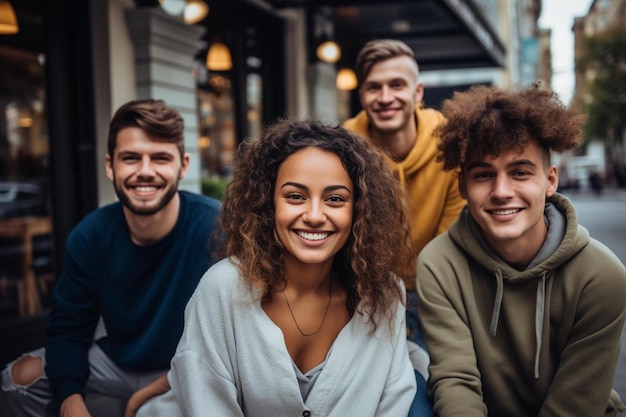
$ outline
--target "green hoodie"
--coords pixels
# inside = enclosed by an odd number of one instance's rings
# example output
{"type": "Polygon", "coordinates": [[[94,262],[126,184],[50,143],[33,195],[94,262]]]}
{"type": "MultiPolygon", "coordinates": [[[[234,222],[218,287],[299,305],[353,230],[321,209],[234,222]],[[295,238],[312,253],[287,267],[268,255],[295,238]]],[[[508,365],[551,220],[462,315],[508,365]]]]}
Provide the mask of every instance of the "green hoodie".
{"type": "Polygon", "coordinates": [[[558,193],[547,201],[546,215],[549,231],[542,249],[526,270],[519,271],[499,259],[488,247],[466,207],[448,232],[436,238],[422,252],[418,262],[417,285],[419,300],[418,306],[426,343],[431,357],[429,386],[433,396],[435,412],[441,417],[456,416],[493,416],[520,417],[543,416],[616,416],[625,407],[612,387],[626,313],[626,268],[608,248],[589,236],[588,231],[579,225],[573,204],[558,193]]]}

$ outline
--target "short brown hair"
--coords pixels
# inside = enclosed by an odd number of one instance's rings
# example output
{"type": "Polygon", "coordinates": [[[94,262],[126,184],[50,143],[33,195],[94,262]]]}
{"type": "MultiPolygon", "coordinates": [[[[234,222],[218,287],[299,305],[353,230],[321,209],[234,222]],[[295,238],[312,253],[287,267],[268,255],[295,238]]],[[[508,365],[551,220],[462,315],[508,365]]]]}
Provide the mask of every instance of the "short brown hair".
{"type": "Polygon", "coordinates": [[[443,163],[444,169],[449,170],[462,167],[470,157],[490,155],[496,157],[504,150],[516,148],[522,151],[528,144],[530,140],[535,140],[545,152],[548,163],[551,150],[559,153],[577,147],[581,139],[585,116],[565,107],[556,94],[543,89],[538,84],[526,88],[507,90],[486,86],[474,86],[465,92],[455,92],[452,99],[445,100],[442,109],[446,121],[438,127],[436,132],[440,137],[438,161],[443,163]]]}
{"type": "Polygon", "coordinates": [[[387,39],[379,39],[367,42],[363,47],[359,53],[356,60],[355,72],[359,85],[362,85],[369,73],[373,65],[379,62],[400,56],[407,56],[413,59],[419,72],[419,68],[413,50],[405,43],[399,40],[387,39]]]}
{"type": "Polygon", "coordinates": [[[115,113],[109,125],[108,146],[108,153],[110,158],[113,159],[119,131],[128,127],[138,127],[145,131],[153,140],[161,142],[167,142],[176,144],[182,160],[184,153],[184,121],[179,112],[172,108],[167,107],[163,100],[149,99],[144,100],[136,100],[128,102],[120,107],[115,113]]]}

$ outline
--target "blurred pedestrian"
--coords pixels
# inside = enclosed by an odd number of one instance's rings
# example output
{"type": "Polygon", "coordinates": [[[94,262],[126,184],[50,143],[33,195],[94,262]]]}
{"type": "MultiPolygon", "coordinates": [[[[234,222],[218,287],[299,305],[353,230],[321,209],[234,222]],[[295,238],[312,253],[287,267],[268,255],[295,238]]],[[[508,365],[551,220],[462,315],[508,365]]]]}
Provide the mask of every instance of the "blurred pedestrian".
{"type": "Polygon", "coordinates": [[[590,186],[593,192],[598,196],[602,194],[603,186],[603,181],[602,177],[596,168],[590,170],[589,176],[589,180],[590,186]]]}
{"type": "Polygon", "coordinates": [[[550,153],[574,149],[580,139],[584,117],[565,107],[552,93],[533,87],[517,90],[502,90],[495,87],[478,86],[444,101],[443,112],[447,120],[441,129],[440,157],[446,169],[460,169],[459,188],[469,204],[448,232],[434,239],[419,255],[417,281],[420,316],[431,358],[429,386],[433,394],[435,411],[440,417],[459,416],[616,416],[626,407],[612,387],[626,315],[626,268],[608,248],[589,236],[588,231],[578,224],[574,207],[568,199],[556,192],[559,180],[558,168],[550,163],[550,153]]]}

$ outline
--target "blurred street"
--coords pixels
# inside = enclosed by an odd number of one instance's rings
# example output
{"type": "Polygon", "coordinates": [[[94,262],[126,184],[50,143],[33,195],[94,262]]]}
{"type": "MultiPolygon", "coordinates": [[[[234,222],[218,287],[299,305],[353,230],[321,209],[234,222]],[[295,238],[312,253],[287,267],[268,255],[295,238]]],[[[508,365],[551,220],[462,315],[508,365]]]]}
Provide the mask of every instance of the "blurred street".
{"type": "MultiPolygon", "coordinates": [[[[613,250],[625,265],[626,263],[626,190],[606,190],[599,196],[587,191],[563,193],[572,200],[577,210],[580,224],[587,228],[592,236],[613,250]]],[[[622,337],[621,355],[618,363],[614,387],[620,394],[623,400],[626,400],[626,330],[622,337]]],[[[602,356],[602,351],[597,353],[602,356]]]]}

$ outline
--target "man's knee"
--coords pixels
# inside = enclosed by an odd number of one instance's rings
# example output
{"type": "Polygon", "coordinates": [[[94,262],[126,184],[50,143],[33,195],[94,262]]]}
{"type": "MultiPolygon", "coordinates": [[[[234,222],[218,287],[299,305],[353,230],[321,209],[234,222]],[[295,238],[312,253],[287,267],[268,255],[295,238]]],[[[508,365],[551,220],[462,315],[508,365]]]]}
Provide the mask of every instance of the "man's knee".
{"type": "MultiPolygon", "coordinates": [[[[17,388],[25,388],[30,386],[40,380],[44,375],[44,361],[42,357],[30,355],[24,355],[11,364],[7,366],[6,375],[2,376],[10,378],[9,384],[17,388]]],[[[8,384],[3,383],[3,388],[6,389],[8,384]]]]}
{"type": "Polygon", "coordinates": [[[11,370],[11,376],[14,384],[24,386],[32,385],[34,383],[42,377],[44,373],[43,366],[43,359],[39,357],[28,356],[24,356],[15,362],[11,370]]]}

